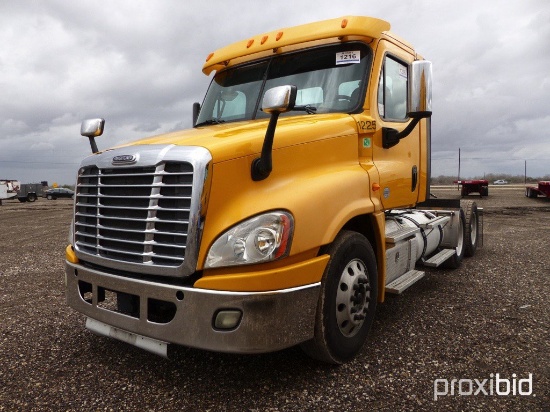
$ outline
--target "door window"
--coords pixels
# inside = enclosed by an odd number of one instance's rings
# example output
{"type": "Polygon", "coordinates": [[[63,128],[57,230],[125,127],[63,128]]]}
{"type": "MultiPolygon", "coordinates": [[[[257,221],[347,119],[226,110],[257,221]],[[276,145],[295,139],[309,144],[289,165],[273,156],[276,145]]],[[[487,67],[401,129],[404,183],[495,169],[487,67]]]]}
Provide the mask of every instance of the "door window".
{"type": "Polygon", "coordinates": [[[378,98],[378,108],[380,116],[385,119],[398,120],[403,120],[407,119],[407,101],[408,79],[408,66],[400,62],[389,56],[386,56],[382,72],[379,79],[378,98]]]}

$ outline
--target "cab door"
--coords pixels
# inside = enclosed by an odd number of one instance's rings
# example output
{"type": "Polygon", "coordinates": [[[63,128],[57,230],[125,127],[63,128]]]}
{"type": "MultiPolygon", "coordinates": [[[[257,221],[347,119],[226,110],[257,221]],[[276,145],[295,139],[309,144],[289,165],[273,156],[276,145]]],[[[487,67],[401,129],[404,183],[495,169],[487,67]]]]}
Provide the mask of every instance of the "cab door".
{"type": "Polygon", "coordinates": [[[409,78],[409,66],[413,60],[413,56],[405,52],[388,42],[383,41],[386,51],[383,55],[378,79],[377,92],[377,104],[372,112],[377,119],[378,126],[373,139],[373,161],[379,173],[380,197],[384,209],[398,208],[412,206],[416,204],[418,197],[418,186],[420,163],[420,142],[419,127],[415,128],[410,134],[391,147],[384,147],[383,137],[384,129],[392,129],[400,132],[405,129],[411,120],[407,115],[407,98],[409,78]]]}

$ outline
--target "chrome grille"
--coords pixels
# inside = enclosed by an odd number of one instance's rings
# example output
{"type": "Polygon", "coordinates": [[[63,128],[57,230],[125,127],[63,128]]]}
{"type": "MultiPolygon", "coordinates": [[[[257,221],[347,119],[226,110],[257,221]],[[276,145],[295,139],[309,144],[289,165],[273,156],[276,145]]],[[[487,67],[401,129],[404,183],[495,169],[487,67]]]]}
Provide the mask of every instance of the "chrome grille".
{"type": "MultiPolygon", "coordinates": [[[[184,264],[191,234],[197,233],[197,220],[192,216],[198,214],[192,209],[198,209],[194,183],[194,163],[185,161],[162,161],[153,166],[143,165],[120,167],[112,166],[83,165],[79,172],[76,191],[74,234],[74,243],[77,254],[93,257],[91,262],[144,273],[168,275],[188,274],[192,268],[177,272],[177,268],[184,264]]],[[[202,187],[202,181],[197,191],[199,200],[202,187]]],[[[190,244],[197,244],[196,240],[190,244]]]]}

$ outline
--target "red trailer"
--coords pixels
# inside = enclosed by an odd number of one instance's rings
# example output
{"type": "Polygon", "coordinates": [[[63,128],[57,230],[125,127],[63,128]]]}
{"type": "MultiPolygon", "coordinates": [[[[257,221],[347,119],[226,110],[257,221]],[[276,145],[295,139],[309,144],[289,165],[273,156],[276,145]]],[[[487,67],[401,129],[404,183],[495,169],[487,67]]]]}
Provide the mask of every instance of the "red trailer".
{"type": "Polygon", "coordinates": [[[471,193],[479,193],[480,197],[488,196],[488,186],[489,182],[486,180],[480,179],[482,180],[459,180],[454,182],[461,186],[461,196],[463,197],[468,195],[471,193]]]}
{"type": "Polygon", "coordinates": [[[547,198],[550,198],[550,181],[539,181],[537,187],[526,187],[525,194],[526,197],[531,198],[536,198],[539,196],[543,196],[547,198]]]}

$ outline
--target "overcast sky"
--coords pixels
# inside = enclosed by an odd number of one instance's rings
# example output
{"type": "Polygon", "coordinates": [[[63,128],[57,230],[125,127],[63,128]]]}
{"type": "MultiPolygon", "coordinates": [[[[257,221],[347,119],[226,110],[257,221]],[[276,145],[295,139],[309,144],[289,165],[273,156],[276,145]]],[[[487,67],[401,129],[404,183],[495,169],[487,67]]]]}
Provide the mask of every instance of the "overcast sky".
{"type": "Polygon", "coordinates": [[[25,183],[46,180],[50,183],[74,184],[79,161],[90,153],[89,142],[79,134],[81,120],[91,117],[106,118],[106,132],[97,141],[100,149],[142,137],[190,127],[193,101],[201,101],[211,79],[200,72],[206,56],[219,47],[264,32],[304,23],[348,15],[368,15],[389,20],[393,32],[407,40],[434,65],[433,128],[433,175],[456,175],[458,170],[458,150],[461,149],[461,177],[471,177],[488,173],[523,174],[526,160],[528,176],[550,175],[550,3],[546,0],[452,0],[306,1],[298,0],[291,2],[206,0],[20,1],[0,2],[0,179],[18,179],[25,183]]]}

